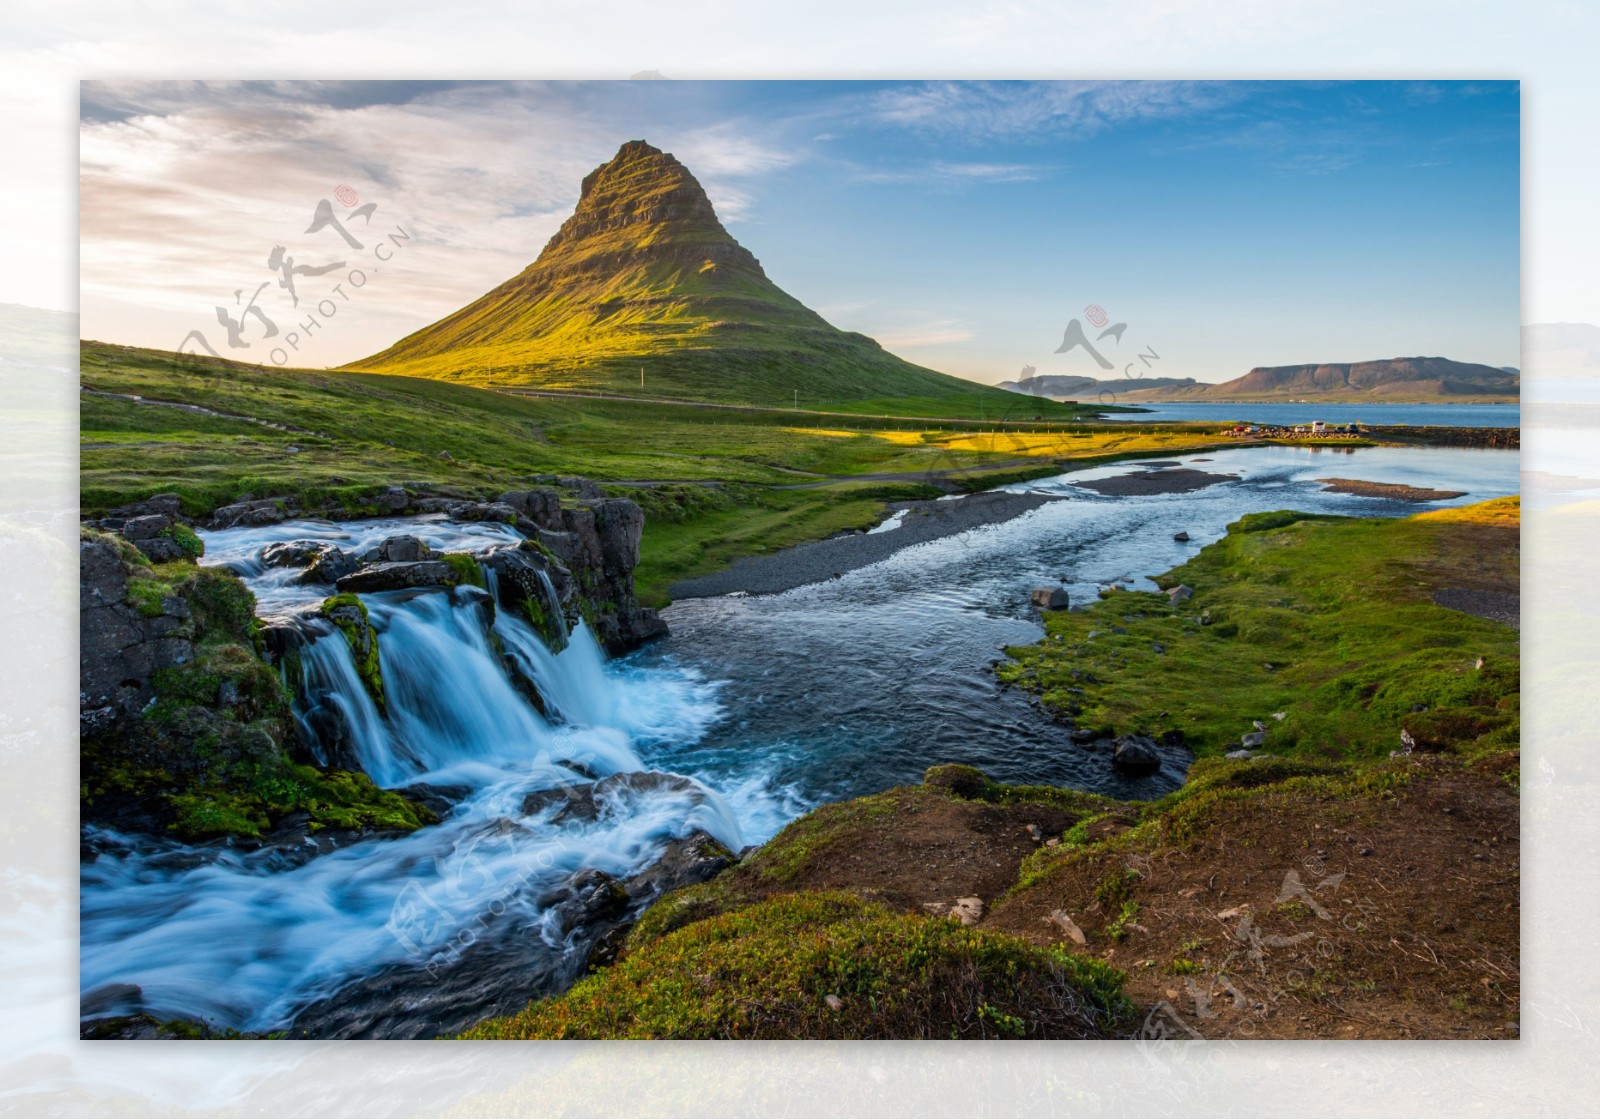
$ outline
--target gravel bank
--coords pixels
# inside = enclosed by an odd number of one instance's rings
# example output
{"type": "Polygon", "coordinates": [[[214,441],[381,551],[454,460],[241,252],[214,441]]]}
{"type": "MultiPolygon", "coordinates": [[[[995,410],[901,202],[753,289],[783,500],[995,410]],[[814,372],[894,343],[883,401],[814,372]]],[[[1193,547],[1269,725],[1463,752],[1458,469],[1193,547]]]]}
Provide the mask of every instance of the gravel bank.
{"type": "Polygon", "coordinates": [[[1111,496],[1146,496],[1190,492],[1223,482],[1237,480],[1237,476],[1230,474],[1219,474],[1186,468],[1170,469],[1147,470],[1104,479],[1077,482],[1073,485],[1111,496]]]}
{"type": "Polygon", "coordinates": [[[902,502],[892,504],[891,511],[908,510],[898,528],[880,533],[857,533],[796,546],[773,554],[742,558],[724,571],[681,581],[668,588],[672,599],[707,597],[732,593],[773,594],[823,580],[884,560],[904,547],[953,535],[976,527],[1004,522],[1062,498],[1036,494],[1017,494],[996,491],[973,494],[958,499],[902,502]]]}

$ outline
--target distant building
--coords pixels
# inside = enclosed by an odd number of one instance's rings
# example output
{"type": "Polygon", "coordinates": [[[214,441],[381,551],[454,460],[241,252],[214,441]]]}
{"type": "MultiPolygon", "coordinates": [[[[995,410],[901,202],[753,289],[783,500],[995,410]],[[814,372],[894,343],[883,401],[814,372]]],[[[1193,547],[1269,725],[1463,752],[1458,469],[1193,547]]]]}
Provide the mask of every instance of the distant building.
{"type": "Polygon", "coordinates": [[[1324,435],[1327,431],[1327,425],[1321,420],[1312,422],[1311,429],[1311,434],[1316,435],[1324,435]]]}

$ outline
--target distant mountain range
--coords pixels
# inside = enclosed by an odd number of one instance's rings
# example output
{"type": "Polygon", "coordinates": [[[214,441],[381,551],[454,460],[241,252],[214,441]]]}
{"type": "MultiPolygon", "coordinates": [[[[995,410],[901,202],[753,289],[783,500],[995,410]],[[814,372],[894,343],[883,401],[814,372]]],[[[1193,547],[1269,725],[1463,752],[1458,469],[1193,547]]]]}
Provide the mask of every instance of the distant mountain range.
{"type": "Polygon", "coordinates": [[[866,335],[837,329],[771,281],[756,258],[726,231],[699,182],[679,160],[643,141],[630,141],[584,179],[575,211],[526,269],[453,314],[344,369],[434,378],[490,386],[523,386],[768,405],[963,398],[1004,403],[1001,391],[921,367],[891,354],[866,335]]]}
{"type": "Polygon", "coordinates": [[[1193,378],[1146,378],[1135,380],[1120,378],[1102,380],[1089,376],[1065,375],[1035,375],[1012,381],[1000,381],[997,387],[1022,394],[1059,400],[1076,400],[1094,404],[1100,392],[1111,391],[1120,396],[1131,391],[1189,387],[1198,384],[1193,378]]]}
{"type": "Polygon", "coordinates": [[[1447,401],[1462,403],[1516,402],[1520,396],[1520,372],[1515,368],[1466,363],[1440,357],[1402,357],[1390,359],[1350,363],[1328,363],[1255,368],[1243,376],[1224,383],[1140,389],[1118,394],[1120,403],[1175,401],[1245,401],[1252,402],[1310,400],[1333,402],[1437,403],[1447,401]]]}

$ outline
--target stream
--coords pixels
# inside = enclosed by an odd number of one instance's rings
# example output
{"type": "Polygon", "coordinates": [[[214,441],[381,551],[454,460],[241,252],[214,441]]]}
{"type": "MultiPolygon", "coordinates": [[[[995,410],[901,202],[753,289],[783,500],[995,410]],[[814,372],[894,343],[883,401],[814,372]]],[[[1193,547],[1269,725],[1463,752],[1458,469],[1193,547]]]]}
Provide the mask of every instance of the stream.
{"type": "Polygon", "coordinates": [[[257,1032],[291,1030],[322,1037],[421,1037],[452,1031],[570,985],[581,974],[598,927],[572,923],[570,896],[589,870],[632,882],[686,837],[704,833],[734,851],[763,841],[811,806],[916,781],[930,764],[965,761],[1004,781],[1067,785],[1122,797],[1155,798],[1181,785],[1190,759],[1181,748],[1166,748],[1160,772],[1135,779],[1112,770],[1107,755],[1079,748],[1027,695],[998,687],[991,672],[1005,646],[1030,643],[1042,634],[1027,591],[1063,579],[1076,606],[1113,583],[1144,590],[1246,513],[1284,508],[1389,517],[1518,492],[1516,451],[1259,447],[1161,459],[1236,478],[1188,494],[1109,498],[1072,483],[1146,469],[1127,462],[1010,487],[1063,497],[1016,519],[906,548],[880,563],[778,595],[680,600],[665,611],[670,637],[611,662],[581,624],[555,654],[514,611],[489,611],[493,588],[363,595],[379,638],[388,712],[380,715],[361,685],[344,638],[329,625],[300,616],[332,590],[293,582],[299,571],[262,565],[261,549],[283,540],[327,540],[356,553],[401,532],[456,552],[518,539],[505,525],[411,518],[347,523],[308,521],[204,533],[207,564],[229,565],[253,588],[261,617],[298,620],[307,636],[296,716],[311,733],[335,717],[368,774],[390,788],[421,784],[453,791],[454,811],[441,823],[399,838],[367,839],[304,861],[220,844],[193,846],[86,826],[81,881],[81,982],[85,1016],[144,1012],[257,1032]],[[1466,491],[1464,498],[1424,505],[1326,492],[1314,479],[1330,475],[1466,491]],[[613,778],[592,813],[571,813],[564,798],[528,795],[651,770],[678,777],[613,778]],[[496,643],[536,685],[547,710],[536,711],[492,647],[496,643]]]}

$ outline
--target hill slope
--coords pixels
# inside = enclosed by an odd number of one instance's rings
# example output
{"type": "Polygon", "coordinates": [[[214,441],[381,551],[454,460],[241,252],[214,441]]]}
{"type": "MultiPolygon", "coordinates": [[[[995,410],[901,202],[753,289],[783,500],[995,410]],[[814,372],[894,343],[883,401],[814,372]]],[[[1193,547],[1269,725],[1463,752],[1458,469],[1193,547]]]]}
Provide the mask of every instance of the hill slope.
{"type": "Polygon", "coordinates": [[[643,141],[631,141],[584,179],[578,206],[532,265],[475,302],[347,369],[477,383],[639,394],[641,366],[649,396],[765,404],[804,404],[972,396],[1003,403],[1004,393],[920,367],[889,354],[867,336],[839,330],[772,283],[755,257],[725,231],[702,187],[680,162],[643,141]]]}
{"type": "Polygon", "coordinates": [[[1130,395],[1135,399],[1185,401],[1255,401],[1315,399],[1327,401],[1381,401],[1395,403],[1426,401],[1517,401],[1520,391],[1520,377],[1515,371],[1473,363],[1464,363],[1440,357],[1404,357],[1353,363],[1327,363],[1254,368],[1245,375],[1225,383],[1181,389],[1162,388],[1130,395]]]}
{"type": "Polygon", "coordinates": [[[1084,375],[1036,375],[1013,381],[1000,381],[996,387],[1020,394],[1057,399],[1072,399],[1093,402],[1099,393],[1108,391],[1120,396],[1131,392],[1149,390],[1171,390],[1187,388],[1198,384],[1193,377],[1175,378],[1122,378],[1100,379],[1084,375]]]}

